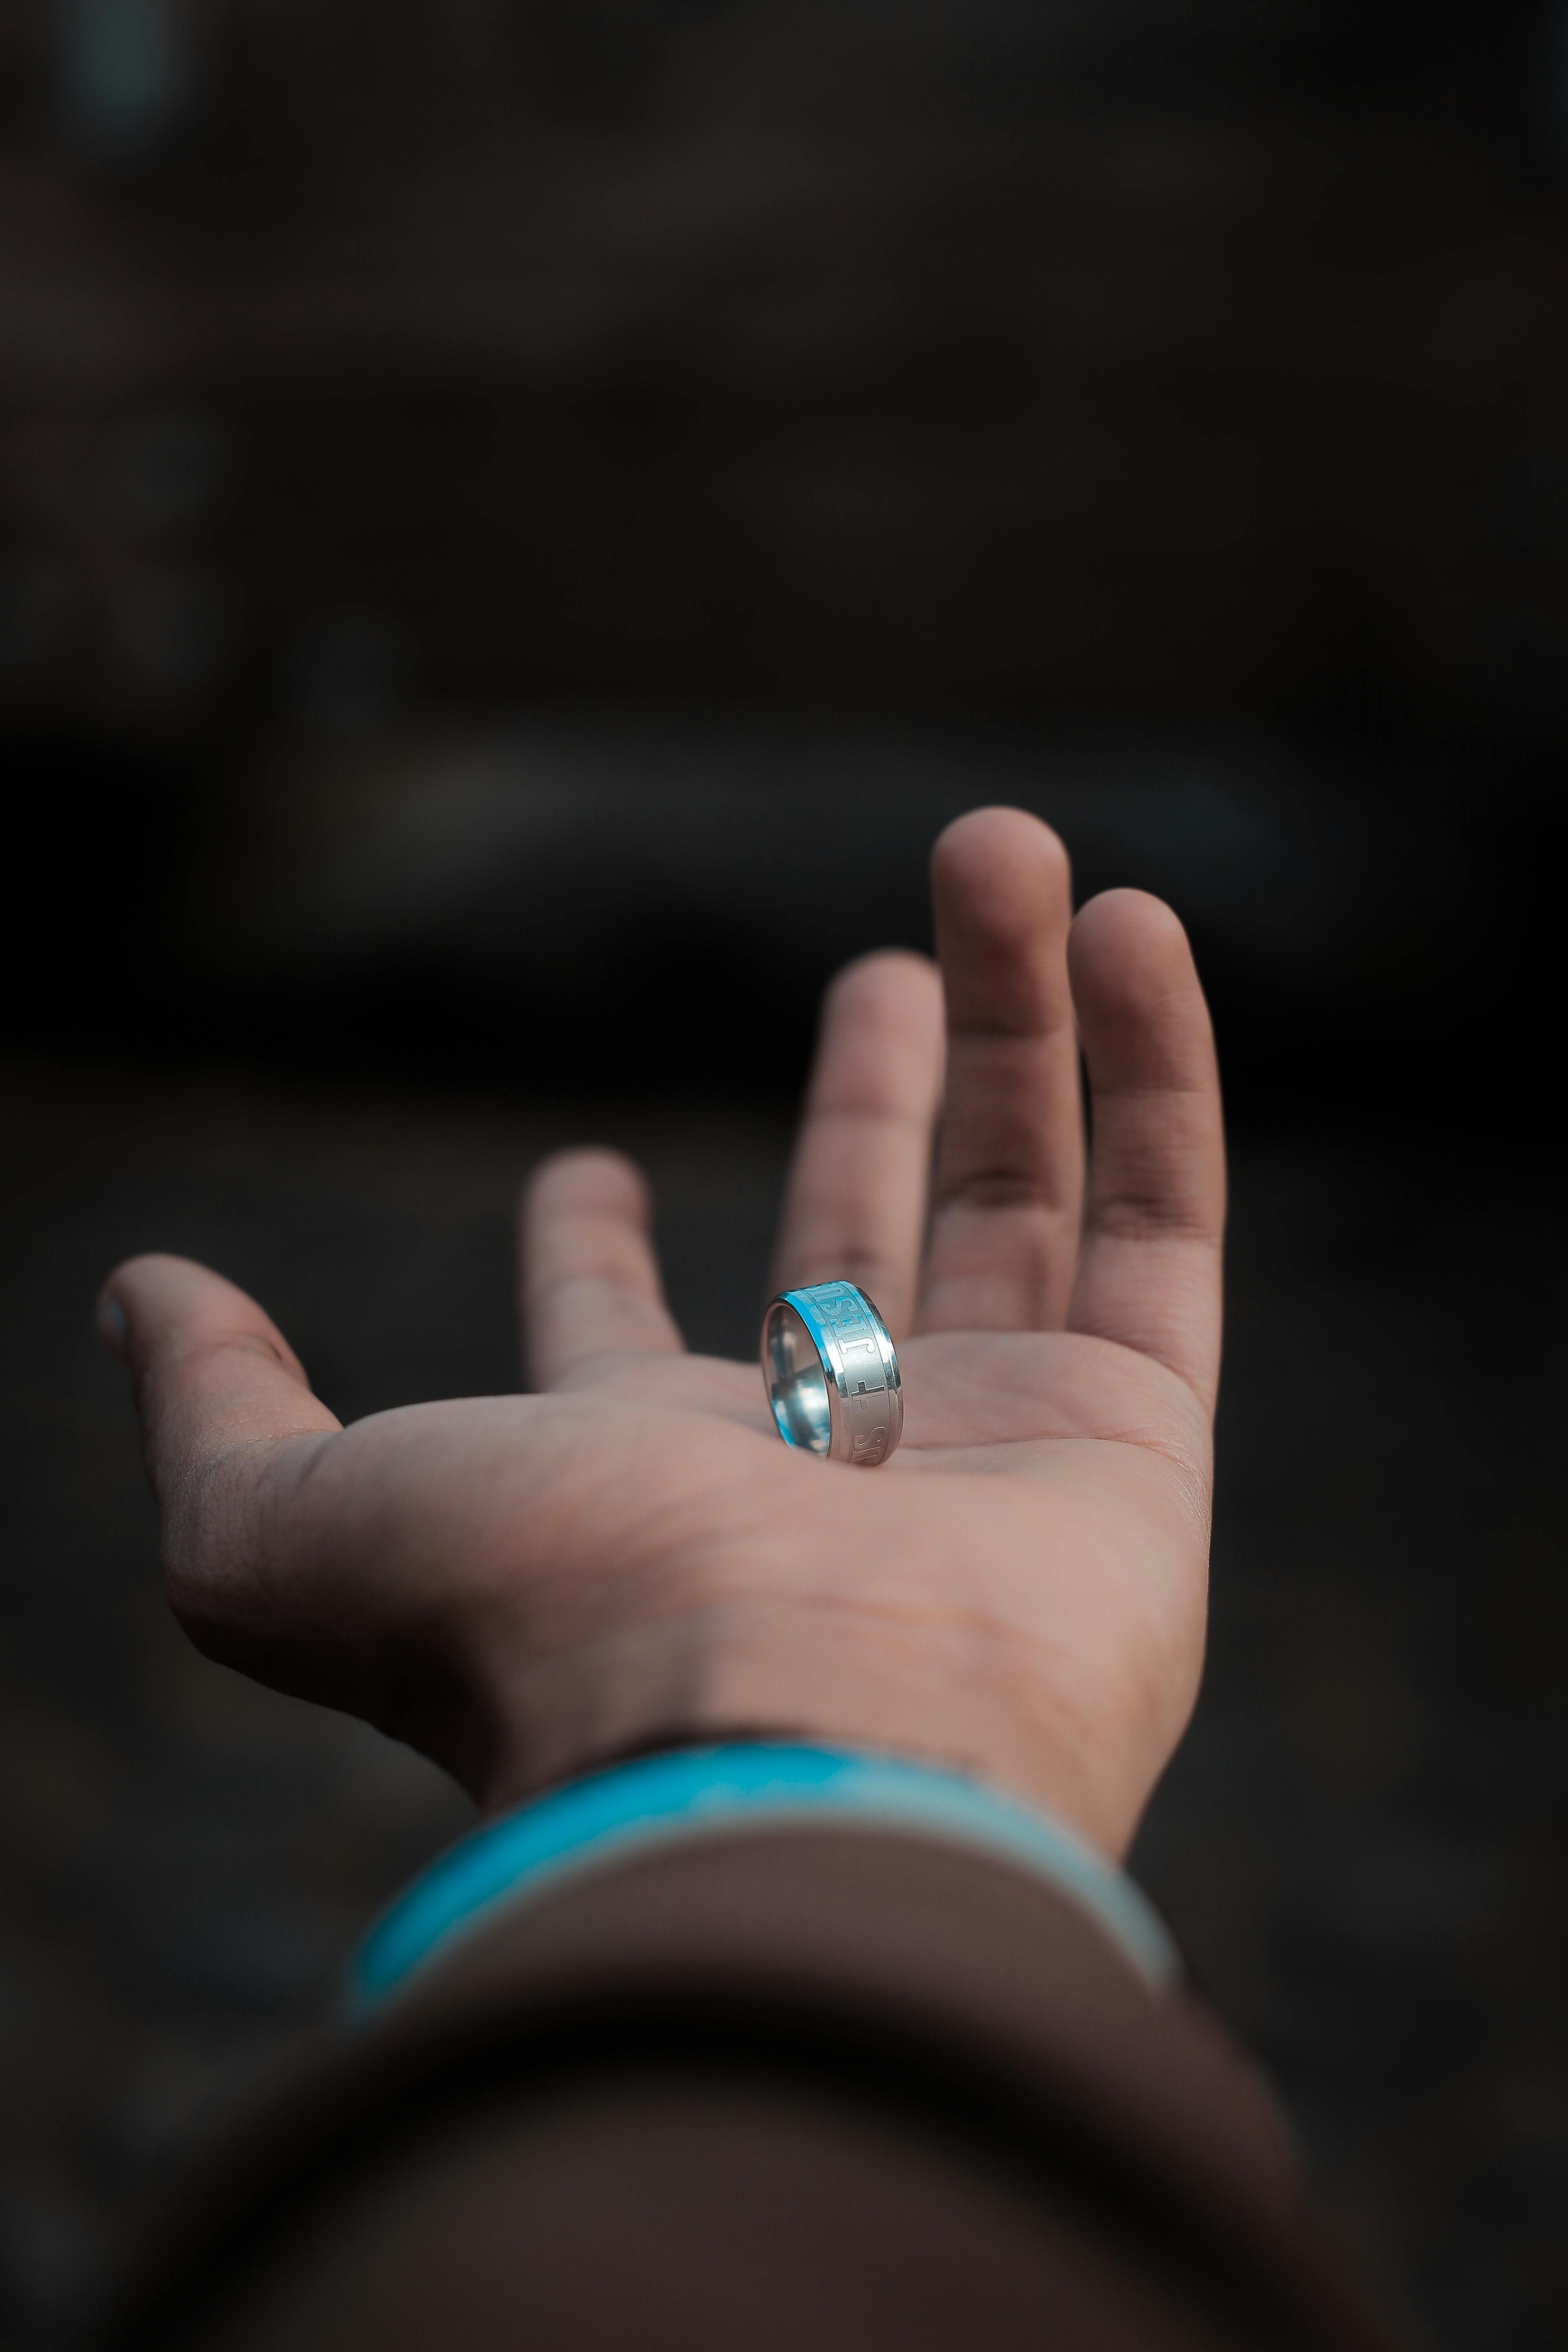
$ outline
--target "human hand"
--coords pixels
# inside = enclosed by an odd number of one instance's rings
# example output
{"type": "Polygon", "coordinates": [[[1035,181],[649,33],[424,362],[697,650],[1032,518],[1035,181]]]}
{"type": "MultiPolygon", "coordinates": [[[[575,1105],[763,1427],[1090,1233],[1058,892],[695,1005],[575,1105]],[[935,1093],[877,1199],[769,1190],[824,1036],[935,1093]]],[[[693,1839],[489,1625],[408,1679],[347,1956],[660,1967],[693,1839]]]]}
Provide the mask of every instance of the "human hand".
{"type": "Polygon", "coordinates": [[[823,1462],[779,1444],[756,1367],[688,1355],[663,1301],[641,1176],[617,1154],[566,1152],[536,1172],[522,1208],[521,1304],[535,1393],[405,1407],[341,1427],[260,1307],[217,1276],[179,1258],[132,1259],[105,1286],[101,1326],[134,1379],[172,1605],[200,1649],[281,1688],[360,1714],[446,1765],[489,1808],[633,1749],[752,1732],[858,1744],[961,1766],[1038,1801],[1119,1855],[1191,1712],[1202,1661],[1225,1179],[1217,1076],[1206,1010],[1183,930],[1167,908],[1136,891],[1108,892],[1071,920],[1067,857],[1054,834],[1021,812],[990,809],[960,819],[937,843],[931,876],[940,961],[881,953],[849,966],[830,992],[778,1244],[777,1287],[847,1277],[875,1298],[899,1346],[907,1417],[901,1451],[876,1472],[823,1462]],[[1078,1053],[1089,1076],[1095,1147],[1086,1182],[1078,1053]],[[931,1135],[940,1106],[942,1129],[926,1239],[931,1135]]]}

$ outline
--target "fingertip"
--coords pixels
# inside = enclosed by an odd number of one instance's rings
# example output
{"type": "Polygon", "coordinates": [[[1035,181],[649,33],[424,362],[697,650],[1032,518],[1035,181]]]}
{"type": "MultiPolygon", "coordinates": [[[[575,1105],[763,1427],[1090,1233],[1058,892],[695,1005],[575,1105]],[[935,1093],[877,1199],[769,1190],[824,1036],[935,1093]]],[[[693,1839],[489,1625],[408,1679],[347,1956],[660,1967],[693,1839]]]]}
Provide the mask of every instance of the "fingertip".
{"type": "Polygon", "coordinates": [[[548,1216],[563,1209],[605,1213],[619,1217],[634,1216],[646,1224],[652,1219],[652,1191],[644,1171],[627,1155],[611,1147],[574,1146],[552,1152],[535,1168],[524,1187],[524,1205],[531,1214],[548,1216]]]}
{"type": "Polygon", "coordinates": [[[911,1048],[939,1073],[943,1020],[943,994],[941,972],[934,960],[912,951],[885,949],[860,956],[841,969],[829,984],[823,1002],[817,1081],[833,1076],[830,1066],[837,1062],[845,1040],[859,1040],[879,1055],[889,1049],[911,1048]]]}
{"type": "Polygon", "coordinates": [[[988,853],[997,845],[1018,847],[1067,861],[1067,851],[1058,832],[1045,820],[1028,810],[1008,803],[993,803],[967,811],[943,827],[933,847],[932,856],[947,859],[988,853]]]}
{"type": "Polygon", "coordinates": [[[1190,949],[1184,925],[1166,901],[1142,889],[1123,886],[1101,891],[1085,902],[1075,917],[1072,932],[1081,950],[1090,943],[1158,946],[1166,949],[1190,949]]]}
{"type": "Polygon", "coordinates": [[[1149,1013],[1175,999],[1201,1013],[1206,1027],[1206,1008],[1188,935],[1177,914],[1163,900],[1142,890],[1123,887],[1100,894],[1082,908],[1074,919],[1068,939],[1068,971],[1080,1024],[1088,1033],[1102,1019],[1149,1013]]]}
{"type": "Polygon", "coordinates": [[[1070,858],[1062,839],[1046,821],[1021,808],[997,804],[971,811],[950,823],[938,836],[931,853],[932,888],[940,892],[948,887],[982,884],[1005,890],[1009,884],[1037,891],[1043,886],[1070,894],[1070,858]]]}
{"type": "Polygon", "coordinates": [[[121,1262],[111,1273],[104,1286],[104,1291],[132,1301],[132,1307],[139,1297],[169,1286],[226,1281],[199,1262],[172,1253],[150,1252],[138,1254],[121,1262]]]}
{"type": "Polygon", "coordinates": [[[118,1360],[134,1371],[139,1328],[158,1328],[171,1307],[176,1308],[192,1293],[204,1293],[223,1280],[195,1262],[165,1253],[142,1253],[121,1262],[106,1279],[99,1297],[96,1318],[100,1340],[118,1360]]]}
{"type": "Polygon", "coordinates": [[[928,994],[940,999],[940,973],[934,959],[908,949],[880,949],[862,953],[839,969],[828,984],[824,1002],[834,1007],[867,1000],[879,1003],[892,996],[928,994]]]}
{"type": "Polygon", "coordinates": [[[110,1274],[99,1297],[98,1327],[105,1344],[121,1360],[139,1383],[151,1375],[161,1361],[211,1344],[215,1339],[262,1344],[292,1378],[308,1387],[308,1378],[287,1340],[258,1302],[228,1279],[198,1262],[171,1254],[146,1253],[126,1260],[110,1274]]]}

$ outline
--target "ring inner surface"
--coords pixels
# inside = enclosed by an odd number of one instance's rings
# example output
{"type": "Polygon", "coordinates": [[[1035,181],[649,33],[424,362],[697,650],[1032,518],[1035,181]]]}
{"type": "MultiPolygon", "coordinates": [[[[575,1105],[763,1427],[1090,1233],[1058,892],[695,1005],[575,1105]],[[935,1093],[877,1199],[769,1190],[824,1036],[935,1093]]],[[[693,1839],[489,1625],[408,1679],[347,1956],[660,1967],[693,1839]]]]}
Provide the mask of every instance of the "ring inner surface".
{"type": "Polygon", "coordinates": [[[768,1338],[770,1402],[780,1433],[789,1444],[826,1456],[831,1445],[831,1416],[826,1380],[817,1353],[802,1322],[792,1308],[774,1309],[768,1338]]]}

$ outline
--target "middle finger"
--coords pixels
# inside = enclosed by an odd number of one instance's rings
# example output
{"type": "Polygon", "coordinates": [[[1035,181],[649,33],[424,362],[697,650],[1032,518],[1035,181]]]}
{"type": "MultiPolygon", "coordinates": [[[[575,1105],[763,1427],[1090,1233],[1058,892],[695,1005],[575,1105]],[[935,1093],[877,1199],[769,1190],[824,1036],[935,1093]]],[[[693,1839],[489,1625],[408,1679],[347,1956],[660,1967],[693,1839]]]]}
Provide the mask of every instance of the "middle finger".
{"type": "Polygon", "coordinates": [[[1019,810],[991,807],[961,818],[940,837],[932,856],[933,912],[948,1013],[947,1078],[928,1260],[919,1322],[921,1329],[1048,1329],[1063,1326],[1074,1273],[1085,1175],[1077,1037],[1065,955],[1071,912],[1070,875],[1064,845],[1047,824],[1019,810]]]}

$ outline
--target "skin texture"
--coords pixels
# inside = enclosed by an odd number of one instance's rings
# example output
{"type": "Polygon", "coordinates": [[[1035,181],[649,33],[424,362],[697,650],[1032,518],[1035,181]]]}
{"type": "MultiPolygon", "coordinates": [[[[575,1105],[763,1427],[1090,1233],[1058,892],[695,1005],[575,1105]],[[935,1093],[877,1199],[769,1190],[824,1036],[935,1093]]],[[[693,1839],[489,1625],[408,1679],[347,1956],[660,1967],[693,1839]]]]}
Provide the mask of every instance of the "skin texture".
{"type": "Polygon", "coordinates": [[[533,1393],[405,1407],[341,1428],[261,1308],[214,1273],[170,1256],[131,1260],[105,1286],[100,1320],[135,1385],[172,1606],[203,1651],[278,1686],[358,1713],[445,1764],[489,1809],[616,1756],[668,1742],[760,1732],[849,1741],[963,1767],[1047,1807],[1119,1856],[1191,1713],[1202,1664],[1225,1195],[1222,1120],[1210,1023],[1184,931],[1168,908],[1137,891],[1106,892],[1072,918],[1067,855],[1050,829],[1018,811],[981,809],[947,828],[932,855],[938,961],[879,953],[847,967],[829,991],[777,1249],[778,1287],[847,1276],[876,1298],[900,1347],[907,1418],[900,1454],[871,1472],[792,1454],[773,1433],[757,1367],[689,1355],[662,1298],[644,1180],[629,1160],[599,1150],[559,1154],[536,1171],[521,1204],[521,1304],[533,1393]],[[1086,1162],[1079,1053],[1088,1071],[1095,1150],[1086,1162]]]}

